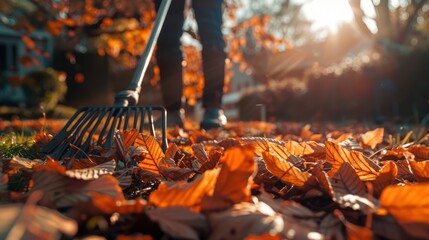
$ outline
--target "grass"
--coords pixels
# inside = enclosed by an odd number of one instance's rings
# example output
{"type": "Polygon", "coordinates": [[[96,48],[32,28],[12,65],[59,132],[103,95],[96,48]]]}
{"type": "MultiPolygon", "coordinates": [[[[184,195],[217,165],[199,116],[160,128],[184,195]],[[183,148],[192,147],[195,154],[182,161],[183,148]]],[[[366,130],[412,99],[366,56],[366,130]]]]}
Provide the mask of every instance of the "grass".
{"type": "Polygon", "coordinates": [[[4,158],[21,157],[32,159],[38,158],[40,154],[38,150],[33,146],[33,138],[34,134],[30,135],[24,134],[24,132],[19,133],[11,132],[0,135],[0,159],[4,158]]]}

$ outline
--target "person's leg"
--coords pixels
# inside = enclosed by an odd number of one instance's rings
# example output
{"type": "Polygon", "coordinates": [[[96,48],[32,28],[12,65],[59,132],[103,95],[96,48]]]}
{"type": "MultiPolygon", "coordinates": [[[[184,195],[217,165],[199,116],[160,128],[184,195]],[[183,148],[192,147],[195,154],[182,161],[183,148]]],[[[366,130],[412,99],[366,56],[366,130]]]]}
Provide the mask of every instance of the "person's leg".
{"type": "MultiPolygon", "coordinates": [[[[158,39],[156,54],[157,63],[160,69],[160,78],[163,104],[167,111],[171,112],[179,110],[182,106],[183,85],[182,76],[182,56],[180,39],[183,33],[184,11],[185,0],[173,0],[167,13],[166,18],[158,39]]],[[[155,0],[156,9],[158,10],[162,0],[155,0]]]]}
{"type": "Polygon", "coordinates": [[[203,66],[203,70],[205,82],[202,99],[203,107],[207,109],[212,108],[221,108],[223,92],[225,71],[225,60],[226,56],[225,49],[225,43],[221,29],[222,25],[222,20],[223,0],[193,0],[192,5],[198,25],[198,31],[203,48],[202,52],[203,66]]]}

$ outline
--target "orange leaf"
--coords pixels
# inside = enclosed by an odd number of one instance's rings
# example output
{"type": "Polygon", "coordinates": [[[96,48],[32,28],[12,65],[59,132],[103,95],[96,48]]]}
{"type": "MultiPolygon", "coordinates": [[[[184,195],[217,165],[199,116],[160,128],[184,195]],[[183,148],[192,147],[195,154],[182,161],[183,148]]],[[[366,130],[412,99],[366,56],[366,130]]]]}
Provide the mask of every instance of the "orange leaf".
{"type": "Polygon", "coordinates": [[[332,168],[329,174],[331,177],[339,169],[344,162],[348,162],[355,170],[361,180],[366,181],[370,181],[375,179],[378,175],[377,171],[380,167],[366,157],[360,152],[349,150],[335,143],[327,141],[325,142],[326,148],[326,161],[332,165],[332,168]]]}
{"type": "Polygon", "coordinates": [[[300,187],[304,186],[304,185],[311,176],[308,172],[303,172],[285,159],[281,158],[277,155],[266,151],[267,152],[263,152],[263,158],[265,161],[268,170],[275,176],[282,180],[282,181],[290,183],[300,187]]]}
{"type": "Polygon", "coordinates": [[[404,230],[410,235],[416,238],[426,238],[429,234],[429,228],[426,227],[429,223],[429,183],[419,183],[421,184],[416,184],[401,186],[388,186],[382,193],[380,199],[380,204],[384,208],[378,212],[383,215],[383,209],[394,216],[404,230]]]}
{"type": "Polygon", "coordinates": [[[332,197],[334,193],[333,194],[333,189],[330,181],[329,181],[327,173],[324,171],[322,169],[323,166],[321,161],[318,161],[314,167],[313,167],[311,172],[316,178],[319,183],[328,194],[328,195],[332,197]]]}
{"type": "Polygon", "coordinates": [[[373,149],[379,144],[382,143],[384,134],[384,128],[378,128],[371,131],[369,131],[365,133],[361,136],[361,141],[364,146],[367,146],[373,149]]]}
{"type": "Polygon", "coordinates": [[[291,153],[297,156],[313,156],[317,158],[321,158],[325,157],[325,153],[326,153],[325,149],[323,145],[313,141],[302,142],[290,141],[285,142],[285,146],[288,150],[291,153]]]}
{"type": "Polygon", "coordinates": [[[209,199],[205,198],[203,201],[203,210],[221,208],[224,204],[229,205],[245,201],[249,201],[251,196],[250,187],[250,180],[256,169],[256,165],[254,159],[254,151],[253,147],[249,145],[239,146],[230,148],[227,150],[220,160],[222,166],[214,188],[213,195],[209,199]],[[210,204],[206,204],[205,200],[209,200],[210,204]]]}
{"type": "Polygon", "coordinates": [[[204,195],[211,194],[213,193],[215,182],[219,174],[220,169],[216,169],[212,170],[208,170],[201,175],[197,177],[191,182],[183,181],[177,182],[172,185],[167,182],[161,182],[156,191],[152,192],[149,197],[149,203],[161,208],[167,207],[178,206],[187,207],[197,212],[201,210],[201,201],[204,195]]]}
{"type": "Polygon", "coordinates": [[[27,35],[23,35],[21,38],[22,40],[29,49],[34,49],[36,46],[35,42],[28,36],[27,35]]]}
{"type": "Polygon", "coordinates": [[[415,155],[416,160],[429,160],[429,146],[415,145],[414,145],[410,147],[409,146],[408,151],[415,155]]]}
{"type": "Polygon", "coordinates": [[[348,162],[344,162],[339,169],[334,175],[331,180],[332,187],[335,194],[345,195],[349,194],[363,196],[366,194],[366,188],[364,183],[360,179],[353,168],[348,162]]]}
{"type": "Polygon", "coordinates": [[[162,149],[156,140],[153,136],[149,135],[140,134],[135,141],[135,145],[144,147],[149,152],[145,155],[144,159],[140,159],[137,164],[141,169],[152,172],[159,175],[160,174],[159,167],[161,161],[165,156],[162,150],[162,149]]]}
{"type": "Polygon", "coordinates": [[[425,182],[429,181],[429,160],[420,162],[417,162],[413,160],[409,160],[409,163],[412,171],[416,178],[419,182],[425,182]]]}
{"type": "Polygon", "coordinates": [[[53,137],[52,135],[42,131],[39,131],[33,138],[33,140],[35,144],[39,149],[43,149],[44,146],[53,139],[53,137]]]}
{"type": "Polygon", "coordinates": [[[394,183],[395,180],[398,174],[398,168],[394,161],[387,161],[380,170],[379,174],[376,178],[372,183],[374,188],[374,194],[379,197],[381,193],[384,188],[394,183]]]}

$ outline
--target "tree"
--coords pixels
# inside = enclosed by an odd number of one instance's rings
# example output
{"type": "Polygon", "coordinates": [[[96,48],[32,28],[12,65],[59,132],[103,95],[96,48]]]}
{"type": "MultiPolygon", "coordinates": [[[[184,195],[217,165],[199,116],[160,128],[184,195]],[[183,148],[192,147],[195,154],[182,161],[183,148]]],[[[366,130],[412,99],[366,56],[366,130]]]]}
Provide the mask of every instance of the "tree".
{"type": "Polygon", "coordinates": [[[387,40],[397,45],[410,46],[416,46],[420,44],[427,44],[427,38],[423,40],[418,25],[428,20],[429,14],[429,1],[423,0],[389,1],[391,0],[370,1],[375,12],[374,16],[370,16],[362,6],[362,0],[348,0],[354,14],[356,23],[364,34],[369,37],[378,40],[387,40]],[[376,29],[371,29],[367,22],[375,23],[376,29]]]}

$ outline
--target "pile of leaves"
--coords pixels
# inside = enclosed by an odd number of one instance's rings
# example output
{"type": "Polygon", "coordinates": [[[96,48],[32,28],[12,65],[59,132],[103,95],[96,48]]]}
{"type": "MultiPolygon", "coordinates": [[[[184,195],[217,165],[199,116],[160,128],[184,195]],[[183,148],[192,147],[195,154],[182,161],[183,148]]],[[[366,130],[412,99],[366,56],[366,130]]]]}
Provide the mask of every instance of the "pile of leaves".
{"type": "MultiPolygon", "coordinates": [[[[108,149],[96,148],[99,154],[89,154],[83,159],[70,158],[58,160],[47,156],[45,160],[14,157],[1,159],[0,190],[0,223],[0,239],[18,239],[22,238],[45,239],[73,238],[86,239],[96,236],[112,239],[326,239],[398,239],[421,238],[428,236],[429,202],[429,157],[428,136],[426,132],[418,138],[411,139],[412,132],[398,142],[381,127],[366,131],[346,132],[337,130],[321,133],[314,133],[306,126],[297,134],[277,134],[270,137],[245,136],[249,129],[239,125],[227,131],[202,132],[197,130],[180,131],[176,129],[169,129],[169,149],[164,153],[155,137],[133,130],[116,132],[114,144],[108,149]]],[[[34,146],[41,148],[51,139],[51,135],[41,132],[34,136],[34,146]]],[[[269,125],[263,124],[258,129],[273,130],[269,125]]]]}

